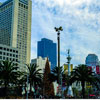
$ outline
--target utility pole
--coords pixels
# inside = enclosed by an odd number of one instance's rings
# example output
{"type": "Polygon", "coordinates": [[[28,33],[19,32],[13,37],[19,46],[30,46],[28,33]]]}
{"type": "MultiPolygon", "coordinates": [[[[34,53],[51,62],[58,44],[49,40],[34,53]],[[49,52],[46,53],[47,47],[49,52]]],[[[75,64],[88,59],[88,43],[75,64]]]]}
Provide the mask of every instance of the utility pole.
{"type": "Polygon", "coordinates": [[[63,30],[61,26],[58,28],[55,27],[55,30],[57,33],[58,46],[58,84],[61,85],[61,77],[60,79],[61,74],[60,71],[61,73],[60,68],[60,31],[64,31],[63,30]]]}

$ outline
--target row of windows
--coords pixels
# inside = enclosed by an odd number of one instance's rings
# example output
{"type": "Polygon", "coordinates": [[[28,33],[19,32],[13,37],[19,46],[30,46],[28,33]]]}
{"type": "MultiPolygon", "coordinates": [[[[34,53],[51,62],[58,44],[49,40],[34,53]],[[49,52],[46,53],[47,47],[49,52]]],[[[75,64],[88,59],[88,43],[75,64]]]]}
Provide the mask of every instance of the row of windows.
{"type": "Polygon", "coordinates": [[[23,25],[27,26],[27,19],[26,18],[22,19],[24,18],[20,19],[22,18],[18,18],[18,24],[22,26],[23,25]]]}
{"type": "Polygon", "coordinates": [[[26,38],[27,38],[27,31],[22,30],[24,31],[22,31],[18,30],[17,36],[18,34],[19,38],[23,36],[26,38]]]}
{"type": "Polygon", "coordinates": [[[18,41],[24,41],[23,42],[24,44],[27,40],[27,35],[25,34],[18,34],[17,37],[18,41]],[[23,39],[24,40],[22,40],[22,39],[23,39]]]}
{"type": "Polygon", "coordinates": [[[9,27],[4,28],[0,27],[0,33],[4,34],[6,31],[7,34],[11,31],[9,27]]]}
{"type": "Polygon", "coordinates": [[[9,40],[5,40],[5,41],[0,39],[0,44],[9,45],[10,45],[10,44],[9,40]]]}
{"type": "Polygon", "coordinates": [[[12,17],[12,14],[2,14],[4,15],[0,16],[0,22],[6,22],[4,21],[8,22],[11,22],[12,18],[11,20],[12,17]],[[5,16],[6,16],[6,17],[5,18],[5,16]]]}
{"type": "Polygon", "coordinates": [[[23,42],[26,42],[27,40],[27,34],[23,34],[19,33],[18,35],[17,33],[18,40],[23,39],[23,42]]]}
{"type": "Polygon", "coordinates": [[[10,44],[10,40],[7,40],[7,38],[4,42],[1,38],[0,40],[0,44],[6,44],[4,45],[9,44],[10,44]]]}
{"type": "Polygon", "coordinates": [[[28,14],[28,10],[20,8],[18,8],[20,14],[21,12],[24,13],[28,14]]]}
{"type": "Polygon", "coordinates": [[[8,53],[2,52],[0,50],[0,55],[4,54],[3,55],[11,56],[16,57],[14,56],[18,57],[18,55],[8,53]]]}
{"type": "Polygon", "coordinates": [[[24,10],[19,9],[18,11],[18,15],[23,16],[28,16],[28,12],[24,10]]]}
{"type": "Polygon", "coordinates": [[[22,17],[24,16],[19,16],[18,21],[20,21],[20,22],[25,24],[26,22],[27,24],[27,20],[28,20],[26,16],[22,17]]]}
{"type": "Polygon", "coordinates": [[[24,19],[20,20],[22,19],[18,20],[18,25],[19,23],[20,27],[25,26],[23,27],[27,27],[27,21],[25,19],[23,20],[24,19]]]}
{"type": "Polygon", "coordinates": [[[24,7],[22,8],[28,9],[28,6],[27,6],[23,4],[19,3],[19,7],[24,7]]]}
{"type": "MultiPolygon", "coordinates": [[[[4,14],[11,14],[12,12],[12,8],[8,8],[10,9],[5,10],[2,12],[0,12],[1,14],[2,17],[3,15],[4,14]]],[[[5,17],[6,17],[6,16],[5,15],[5,17]]]]}
{"type": "Polygon", "coordinates": [[[22,43],[22,44],[17,43],[17,46],[19,46],[23,48],[27,48],[26,44],[22,43]]]}
{"type": "Polygon", "coordinates": [[[10,3],[7,5],[1,8],[0,11],[4,11],[5,10],[13,5],[12,1],[11,3],[10,3]]]}
{"type": "Polygon", "coordinates": [[[27,31],[27,23],[23,22],[25,23],[21,22],[19,24],[18,22],[18,27],[19,29],[17,30],[23,31],[27,31]],[[22,30],[23,28],[24,30],[22,30]],[[20,25],[20,26],[19,27],[19,25],[20,25]],[[24,29],[24,28],[25,28],[26,29],[24,29]]]}
{"type": "Polygon", "coordinates": [[[8,41],[4,42],[0,41],[0,45],[1,44],[5,45],[10,46],[10,42],[9,41],[7,42],[8,41]]]}
{"type": "Polygon", "coordinates": [[[12,52],[14,52],[18,53],[18,51],[7,48],[0,47],[0,50],[4,50],[12,52]]]}
{"type": "Polygon", "coordinates": [[[2,13],[2,15],[0,14],[1,15],[0,18],[1,22],[4,18],[6,22],[7,21],[8,21],[9,18],[9,22],[12,16],[12,13],[2,13]]]}
{"type": "Polygon", "coordinates": [[[18,59],[11,58],[7,57],[4,57],[0,56],[0,60],[3,60],[1,59],[6,60],[14,61],[18,62],[18,59]]]}
{"type": "Polygon", "coordinates": [[[25,43],[27,41],[27,37],[24,35],[19,35],[21,36],[17,36],[18,40],[23,39],[23,43],[25,43]]]}
{"type": "Polygon", "coordinates": [[[20,15],[24,14],[28,15],[28,11],[24,9],[20,9],[19,7],[18,11],[20,15]]]}

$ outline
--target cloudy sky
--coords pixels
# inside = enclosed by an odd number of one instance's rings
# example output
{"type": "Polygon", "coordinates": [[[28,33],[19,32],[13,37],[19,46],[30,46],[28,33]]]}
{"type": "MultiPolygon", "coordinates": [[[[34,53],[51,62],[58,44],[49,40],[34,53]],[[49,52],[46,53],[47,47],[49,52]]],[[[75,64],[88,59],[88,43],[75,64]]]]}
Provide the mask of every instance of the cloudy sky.
{"type": "MultiPolygon", "coordinates": [[[[60,41],[61,47],[61,65],[65,63],[66,62],[67,50],[70,49],[71,51],[71,56],[72,58],[71,63],[73,63],[75,65],[85,63],[85,59],[88,54],[91,53],[95,53],[100,59],[100,0],[32,0],[32,27],[31,54],[31,58],[36,58],[37,56],[37,41],[39,41],[44,37],[52,40],[57,43],[57,35],[54,29],[54,27],[58,27],[61,26],[63,27],[63,31],[61,33],[61,43],[60,41]]],[[[0,0],[0,2],[4,1],[6,0],[0,0]]]]}

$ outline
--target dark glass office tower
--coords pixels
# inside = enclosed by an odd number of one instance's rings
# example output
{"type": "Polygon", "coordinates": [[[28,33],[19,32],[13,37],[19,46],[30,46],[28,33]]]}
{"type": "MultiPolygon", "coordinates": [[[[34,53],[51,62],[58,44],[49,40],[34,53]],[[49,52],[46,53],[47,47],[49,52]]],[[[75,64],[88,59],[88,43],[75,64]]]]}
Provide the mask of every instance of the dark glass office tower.
{"type": "Polygon", "coordinates": [[[40,56],[44,58],[44,57],[48,57],[50,62],[51,62],[51,69],[53,69],[56,65],[57,67],[57,50],[56,43],[53,43],[53,41],[45,38],[42,38],[40,42],[39,40],[37,46],[38,47],[37,50],[37,56],[39,57],[40,56]]]}

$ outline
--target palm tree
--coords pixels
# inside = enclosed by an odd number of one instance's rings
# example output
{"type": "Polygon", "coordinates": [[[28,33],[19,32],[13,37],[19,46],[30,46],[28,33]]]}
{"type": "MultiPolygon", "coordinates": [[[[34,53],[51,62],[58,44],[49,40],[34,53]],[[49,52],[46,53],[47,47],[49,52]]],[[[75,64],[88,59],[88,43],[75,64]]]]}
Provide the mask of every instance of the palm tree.
{"type": "Polygon", "coordinates": [[[30,94],[32,91],[32,85],[34,87],[38,85],[39,86],[41,86],[42,80],[42,73],[38,72],[42,70],[41,69],[40,70],[36,64],[29,64],[28,66],[27,64],[28,71],[28,75],[30,86],[30,94]],[[37,70],[37,68],[38,68],[38,69],[37,70]]]}
{"type": "Polygon", "coordinates": [[[20,78],[18,78],[18,80],[16,84],[17,84],[17,88],[19,95],[22,91],[22,88],[26,89],[25,90],[25,96],[27,92],[26,88],[27,86],[27,73],[24,71],[25,72],[21,71],[20,74],[20,78]],[[19,93],[19,91],[20,91],[20,92],[19,93]]]}
{"type": "MultiPolygon", "coordinates": [[[[58,84],[58,67],[54,67],[49,74],[49,79],[51,83],[57,81],[58,84]]],[[[64,75],[62,71],[62,67],[60,67],[60,72],[62,75],[64,80],[64,75]]]]}
{"type": "Polygon", "coordinates": [[[70,80],[69,83],[71,84],[76,81],[79,82],[81,82],[82,90],[82,95],[84,99],[85,97],[85,82],[90,82],[92,85],[93,81],[97,81],[96,80],[94,77],[93,73],[86,65],[82,64],[83,65],[77,65],[79,66],[74,69],[73,70],[71,74],[70,80]]]}
{"type": "Polygon", "coordinates": [[[5,94],[4,92],[5,96],[7,95],[7,91],[9,84],[15,83],[13,84],[15,84],[19,76],[19,71],[17,71],[18,67],[17,68],[16,64],[14,64],[11,60],[11,62],[7,60],[5,61],[1,61],[0,64],[0,78],[4,85],[5,94]]]}

